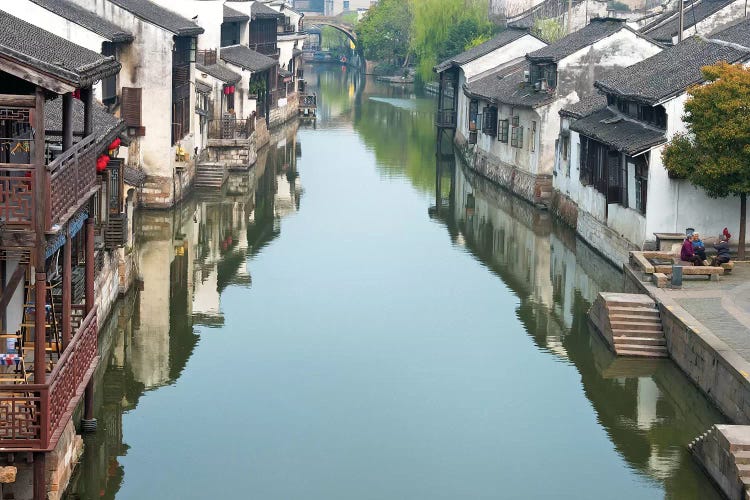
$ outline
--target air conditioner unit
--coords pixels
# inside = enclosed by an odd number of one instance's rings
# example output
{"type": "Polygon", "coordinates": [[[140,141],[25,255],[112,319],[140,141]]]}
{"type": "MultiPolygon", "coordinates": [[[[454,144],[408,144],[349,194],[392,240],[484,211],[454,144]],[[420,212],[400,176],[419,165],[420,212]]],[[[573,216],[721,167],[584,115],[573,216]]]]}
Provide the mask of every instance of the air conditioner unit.
{"type": "Polygon", "coordinates": [[[530,81],[530,75],[529,71],[524,71],[523,77],[523,81],[527,83],[530,81]]]}

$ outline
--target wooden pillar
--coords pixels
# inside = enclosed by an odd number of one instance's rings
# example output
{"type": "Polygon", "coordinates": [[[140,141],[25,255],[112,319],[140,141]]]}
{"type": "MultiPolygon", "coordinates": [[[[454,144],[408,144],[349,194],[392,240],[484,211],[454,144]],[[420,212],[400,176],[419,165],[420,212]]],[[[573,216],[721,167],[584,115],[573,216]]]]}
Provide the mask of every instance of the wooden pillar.
{"type": "Polygon", "coordinates": [[[93,130],[93,120],[92,116],[93,110],[93,92],[91,87],[86,87],[88,88],[81,89],[81,99],[84,104],[84,113],[83,136],[84,138],[91,134],[93,130]]]}
{"type": "Polygon", "coordinates": [[[72,240],[69,231],[66,230],[66,241],[63,250],[63,267],[62,290],[62,349],[65,350],[69,344],[71,337],[71,319],[72,297],[72,262],[72,240]]]}
{"type": "Polygon", "coordinates": [[[63,95],[62,110],[62,151],[67,151],[73,146],[73,135],[74,131],[73,118],[73,97],[71,93],[67,93],[63,95]]]}
{"type": "Polygon", "coordinates": [[[37,452],[33,454],[33,496],[34,500],[46,500],[47,496],[46,475],[46,454],[43,452],[37,452]]]}
{"type": "MultiPolygon", "coordinates": [[[[35,165],[34,193],[35,203],[35,229],[36,243],[33,256],[33,261],[35,268],[35,278],[34,357],[34,383],[43,385],[46,381],[46,280],[45,264],[46,258],[46,215],[48,199],[46,188],[46,172],[44,150],[45,135],[44,118],[44,91],[41,87],[37,87],[33,129],[34,129],[34,156],[33,161],[35,165]]],[[[41,422],[43,426],[48,422],[41,422]]]]}
{"type": "Polygon", "coordinates": [[[46,273],[37,271],[40,269],[38,266],[35,275],[35,298],[34,305],[35,309],[34,332],[34,384],[44,384],[46,381],[46,321],[46,273]]]}
{"type": "Polygon", "coordinates": [[[95,253],[94,240],[95,236],[94,227],[94,217],[90,215],[85,224],[85,311],[87,315],[94,308],[95,302],[95,291],[94,287],[95,281],[95,253]]]}

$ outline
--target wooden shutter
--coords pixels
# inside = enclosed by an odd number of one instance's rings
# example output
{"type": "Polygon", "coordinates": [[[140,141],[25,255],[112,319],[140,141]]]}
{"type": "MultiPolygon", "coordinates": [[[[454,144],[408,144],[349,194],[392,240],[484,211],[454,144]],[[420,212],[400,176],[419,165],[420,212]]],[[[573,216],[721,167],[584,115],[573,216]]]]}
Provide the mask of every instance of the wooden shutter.
{"type": "Polygon", "coordinates": [[[140,88],[122,87],[122,108],[121,115],[127,127],[141,127],[142,93],[142,89],[140,88]]]}

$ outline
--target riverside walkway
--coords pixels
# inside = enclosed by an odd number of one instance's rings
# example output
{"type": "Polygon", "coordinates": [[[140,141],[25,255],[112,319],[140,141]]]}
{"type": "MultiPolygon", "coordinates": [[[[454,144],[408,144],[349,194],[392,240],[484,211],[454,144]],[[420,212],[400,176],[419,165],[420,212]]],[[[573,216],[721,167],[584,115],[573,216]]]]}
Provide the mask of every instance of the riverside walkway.
{"type": "Polygon", "coordinates": [[[723,341],[746,361],[750,362],[750,263],[744,262],[735,264],[732,274],[722,276],[718,283],[704,280],[683,280],[683,288],[679,290],[667,290],[670,296],[709,331],[715,335],[723,341]]]}

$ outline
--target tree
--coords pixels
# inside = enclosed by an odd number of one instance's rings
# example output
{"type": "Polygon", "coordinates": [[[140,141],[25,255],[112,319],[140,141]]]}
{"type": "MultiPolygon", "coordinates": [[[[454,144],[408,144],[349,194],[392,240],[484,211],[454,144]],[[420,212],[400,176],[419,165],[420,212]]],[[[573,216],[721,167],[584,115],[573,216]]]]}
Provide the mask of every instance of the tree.
{"type": "Polygon", "coordinates": [[[550,43],[554,43],[562,38],[566,35],[565,28],[554,18],[549,18],[545,19],[537,18],[534,22],[531,32],[536,36],[550,43]]]}
{"type": "Polygon", "coordinates": [[[684,178],[693,184],[704,189],[709,196],[717,198],[733,195],[740,197],[740,224],[738,242],[738,260],[744,260],[747,204],[747,196],[750,191],[750,104],[750,69],[722,62],[715,65],[702,68],[703,75],[708,84],[691,87],[688,91],[689,97],[685,105],[686,113],[683,118],[688,127],[688,134],[677,134],[665,149],[662,156],[667,170],[673,175],[684,178]]]}
{"type": "Polygon", "coordinates": [[[432,68],[441,60],[440,56],[450,57],[462,52],[471,45],[474,40],[491,34],[494,27],[488,17],[488,0],[411,0],[413,19],[411,26],[411,47],[418,60],[418,73],[425,82],[433,79],[432,68]],[[449,43],[452,47],[450,51],[446,48],[449,43]]]}
{"type": "Polygon", "coordinates": [[[357,38],[363,49],[366,59],[373,61],[384,61],[398,63],[406,59],[410,44],[410,29],[412,18],[410,2],[399,0],[382,0],[371,7],[357,25],[356,30],[357,38]]]}

